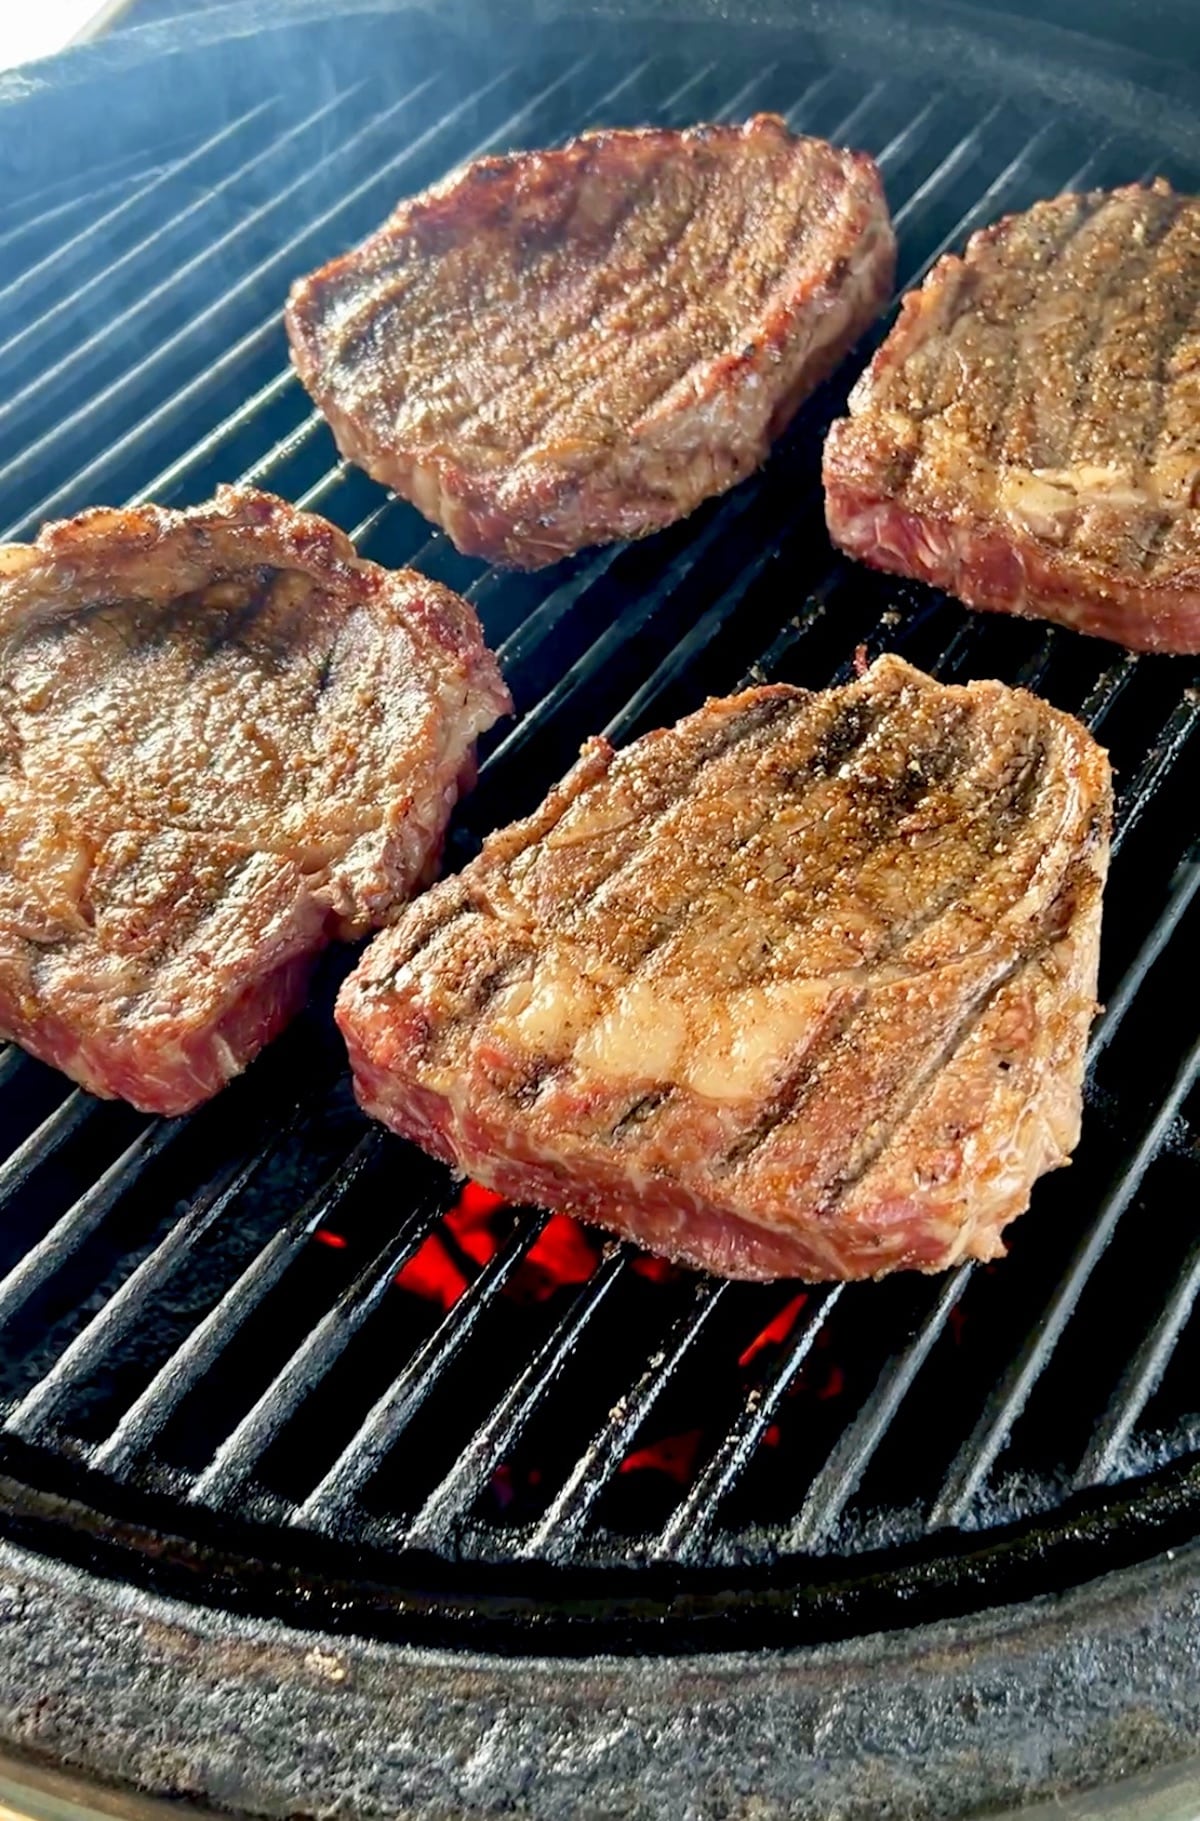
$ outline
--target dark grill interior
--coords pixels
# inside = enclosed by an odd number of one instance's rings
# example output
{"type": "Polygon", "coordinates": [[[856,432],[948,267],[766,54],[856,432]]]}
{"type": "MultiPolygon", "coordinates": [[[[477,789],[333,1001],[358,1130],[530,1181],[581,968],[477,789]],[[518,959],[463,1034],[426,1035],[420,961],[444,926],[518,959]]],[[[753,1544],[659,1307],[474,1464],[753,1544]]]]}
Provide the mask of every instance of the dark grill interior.
{"type": "Polygon", "coordinates": [[[551,1614],[565,1635],[600,1612],[644,1646],[667,1610],[701,1642],[746,1611],[823,1635],[1071,1580],[1194,1528],[1197,1136],[1197,674],[1193,660],[1145,660],[1044,626],[986,617],[835,558],[822,531],[818,448],[863,353],[810,403],[763,473],[665,534],[522,577],[489,572],[343,462],[287,365],[279,311],[289,279],[355,241],[406,194],[475,152],[550,143],[590,124],[683,123],[778,108],[795,127],[869,149],[880,159],[900,235],[902,288],[975,227],[1060,188],[1125,181],[1157,170],[1195,189],[1200,167],[1112,122],[966,86],[951,68],[911,80],[880,57],[823,64],[796,34],[770,59],[735,35],[693,55],[642,46],[629,28],[543,36],[535,53],[461,43],[427,23],[389,60],[298,59],[272,91],[195,119],[163,109],[163,143],[14,191],[0,212],[0,336],[5,538],[30,536],[44,517],[139,497],[184,505],[239,477],[331,516],[377,561],[413,564],[468,594],[501,655],[518,714],[493,737],[451,849],[460,862],[487,828],[533,806],[592,730],[625,740],[755,676],[818,686],[849,675],[855,648],[895,649],[946,679],[999,675],[1080,714],[1112,749],[1120,797],[1084,1138],[1072,1169],[1042,1183],[1002,1265],[846,1289],[730,1286],[649,1265],[629,1248],[537,1214],[457,1202],[448,1174],[356,1115],[327,1013],[343,958],[331,960],[312,1009],[242,1080],[190,1121],[162,1122],[93,1101],[14,1049],[0,1057],[0,1354],[8,1531],[145,1576],[187,1572],[192,1590],[373,1629],[487,1613],[517,1628],[551,1614]]]}

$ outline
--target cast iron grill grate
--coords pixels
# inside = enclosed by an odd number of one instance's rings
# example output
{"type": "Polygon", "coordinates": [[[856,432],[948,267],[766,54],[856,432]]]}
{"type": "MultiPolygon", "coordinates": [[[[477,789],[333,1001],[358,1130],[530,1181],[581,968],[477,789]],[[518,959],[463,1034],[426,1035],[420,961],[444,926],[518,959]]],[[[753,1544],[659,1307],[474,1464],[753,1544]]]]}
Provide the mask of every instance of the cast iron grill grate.
{"type": "Polygon", "coordinates": [[[156,1121],[91,1100],[13,1049],[0,1055],[0,1430],[9,1522],[19,1530],[43,1494],[77,1499],[55,1537],[170,1534],[252,1580],[249,1555],[332,1565],[351,1622],[382,1625],[383,1585],[403,1591],[487,1572],[517,1601],[570,1570],[584,1610],[642,1578],[743,1574],[759,1596],[826,1588],[813,1630],[889,1622],[928,1575],[996,1597],[979,1561],[1015,1558],[1032,1535],[1062,1581],[1091,1571],[1110,1522],[1136,1540],[1188,1504],[1199,1420],[1189,1367],[1195,1353],[1198,1013],[1194,969],[1200,863],[1193,836],[1200,702],[1191,660],[1140,660],[1046,627],[972,616],[939,596],[861,571],[831,553],[820,517],[819,441],[862,355],[813,399],[761,475],[652,541],[585,554],[533,577],[486,571],[345,462],[287,366],[279,309],[289,279],[362,236],[398,198],[477,152],[551,142],[589,124],[676,123],[778,108],[795,127],[867,148],[880,159],[899,232],[901,289],[977,225],[1062,187],[1126,181],[1155,169],[1190,187],[1198,173],[1135,134],[1100,130],[1089,119],[787,47],[771,62],[741,41],[699,56],[605,36],[501,63],[429,31],[401,69],[346,76],[318,60],[278,95],[252,98],[155,149],[48,187],[0,214],[0,405],[6,538],[92,503],[144,498],[182,505],[240,477],[328,514],[377,561],[412,563],[470,595],[503,662],[518,712],[487,744],[478,790],[461,813],[452,849],[461,860],[487,828],[533,806],[593,729],[623,741],[752,676],[820,685],[848,675],[856,646],[897,650],[945,678],[995,675],[1036,688],[1085,719],[1111,747],[1120,785],[1101,987],[1108,1007],[1091,1040],[1088,1119],[1075,1166],[1042,1184],[1002,1266],[844,1289],[727,1285],[649,1266],[630,1248],[530,1212],[461,1206],[448,1174],[355,1114],[327,1015],[336,957],[308,1014],[222,1098],[187,1121],[156,1121]]]}

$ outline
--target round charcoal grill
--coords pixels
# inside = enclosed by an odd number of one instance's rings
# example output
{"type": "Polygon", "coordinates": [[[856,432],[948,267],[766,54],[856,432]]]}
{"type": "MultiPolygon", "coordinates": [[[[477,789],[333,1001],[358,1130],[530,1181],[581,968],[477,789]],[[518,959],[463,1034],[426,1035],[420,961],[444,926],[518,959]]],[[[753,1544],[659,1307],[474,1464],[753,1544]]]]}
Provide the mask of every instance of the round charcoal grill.
{"type": "Polygon", "coordinates": [[[291,278],[354,242],[395,203],[472,153],[551,143],[591,124],[688,123],[776,108],[796,127],[873,151],[900,230],[902,288],[978,225],[1064,187],[1118,183],[1157,171],[1200,188],[1200,125],[1184,70],[1071,33],[964,10],[764,5],[729,25],[697,5],[512,14],[462,3],[426,10],[357,4],[238,7],[126,34],[0,82],[0,410],[5,538],[96,502],[188,503],[239,477],[331,516],[377,561],[412,564],[469,594],[501,656],[518,712],[493,735],[450,847],[459,862],[488,828],[532,807],[592,730],[627,740],[754,676],[818,686],[849,676],[856,648],[896,650],[946,680],[998,675],[1080,715],[1112,750],[1120,789],[1084,1136],[1072,1168],[1042,1182],[1002,1264],[847,1288],[727,1285],[669,1268],[561,1218],[503,1206],[366,1122],[354,1110],[328,1004],[349,957],[331,957],[308,1012],[236,1085],[188,1121],[158,1121],[89,1098],[14,1049],[0,1055],[0,1739],[11,1753],[103,1780],[251,1814],[886,1817],[974,1814],[1179,1760],[1192,1748],[1200,1614],[1197,1198],[1200,669],[959,606],[836,558],[822,531],[818,448],[867,349],[812,400],[760,475],[661,535],[520,577],[488,572],[344,462],[287,366],[279,308],[291,278]]]}

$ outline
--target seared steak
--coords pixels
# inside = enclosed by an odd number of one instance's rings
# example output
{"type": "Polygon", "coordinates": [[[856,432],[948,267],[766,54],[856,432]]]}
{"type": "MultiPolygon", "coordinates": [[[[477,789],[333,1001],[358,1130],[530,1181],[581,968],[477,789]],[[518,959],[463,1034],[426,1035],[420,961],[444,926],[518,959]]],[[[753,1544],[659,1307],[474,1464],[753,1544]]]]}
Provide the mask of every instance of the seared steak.
{"type": "Polygon", "coordinates": [[[507,707],[507,696],[470,607],[449,591],[410,572],[391,573],[358,559],[342,532],[267,495],[224,488],[213,503],[190,511],[98,510],[44,529],[36,544],[0,546],[0,1030],[94,1091],[161,1113],[180,1113],[211,1095],[282,1027],[300,1003],[314,956],[332,936],[355,936],[387,921],[433,866],[476,736],[507,707]]]}
{"type": "Polygon", "coordinates": [[[493,1189],[602,1223],[672,1258],[735,1277],[854,1278],[1002,1254],[1001,1229],[1026,1207],[1035,1177],[1066,1161],[1079,1135],[1084,1040],[1093,1014],[1112,787],[1106,756],[1077,723],[1031,695],[992,682],[945,688],[894,658],[882,658],[860,682],[820,694],[768,686],[718,702],[616,755],[599,739],[533,816],[494,836],[464,873],[437,886],[371,944],[337,1006],[364,1108],[493,1189]]]}
{"type": "Polygon", "coordinates": [[[849,417],[835,424],[826,443],[824,470],[828,527],[841,547],[874,566],[929,580],[977,607],[1048,618],[1141,651],[1200,651],[1200,200],[1177,195],[1160,179],[1154,185],[1056,198],[974,235],[963,257],[943,258],[904,306],[896,326],[851,396],[849,417]]]}
{"type": "Polygon", "coordinates": [[[876,167],[869,158],[790,134],[777,117],[763,115],[740,127],[595,132],[559,150],[480,159],[399,208],[366,243],[295,285],[288,303],[287,323],[296,369],[331,424],[341,452],[444,526],[461,550],[511,565],[534,568],[589,544],[642,535],[666,525],[752,472],[803,399],[878,313],[892,285],[894,241],[876,167]]]}

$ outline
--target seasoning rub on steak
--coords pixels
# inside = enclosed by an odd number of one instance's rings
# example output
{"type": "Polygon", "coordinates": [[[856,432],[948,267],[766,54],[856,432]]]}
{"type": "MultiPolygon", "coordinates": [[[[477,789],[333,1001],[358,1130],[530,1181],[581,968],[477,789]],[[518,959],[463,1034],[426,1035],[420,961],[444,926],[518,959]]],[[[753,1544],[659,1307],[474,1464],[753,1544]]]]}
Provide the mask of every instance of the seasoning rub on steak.
{"type": "Polygon", "coordinates": [[[851,396],[849,417],[833,425],[826,444],[824,468],[828,529],[843,549],[876,567],[932,581],[972,606],[1047,618],[1143,651],[1200,651],[1200,199],[1176,195],[1162,182],[1046,200],[973,236],[963,257],[944,257],[904,304],[898,322],[851,396]]]}
{"type": "Polygon", "coordinates": [[[45,528],[35,544],[0,546],[0,1031],[93,1090],[159,1113],[180,1113],[214,1094],[298,1009],[314,957],[331,937],[358,935],[386,922],[434,866],[460,782],[469,779],[474,740],[509,704],[471,608],[437,583],[360,561],[341,531],[268,495],[222,488],[213,503],[188,511],[99,509],[45,528]]]}
{"type": "Polygon", "coordinates": [[[285,314],[296,369],[333,429],[340,451],[445,528],[461,550],[509,565],[535,568],[590,544],[639,536],[665,526],[751,473],[805,397],[877,315],[890,291],[896,248],[878,173],[870,158],[789,133],[778,116],[759,115],[744,125],[593,132],[557,150],[480,159],[408,202],[361,246],[297,283],[285,314]]]}
{"type": "Polygon", "coordinates": [[[1079,724],[1028,693],[989,682],[946,688],[890,656],[852,685],[822,693],[766,686],[718,702],[617,754],[597,739],[535,814],[494,836],[465,872],[436,886],[370,946],[337,1006],[364,1108],[504,1196],[560,1208],[610,1227],[667,1256],[734,1277],[855,1278],[1002,1254],[1001,1229],[1026,1208],[1035,1178],[1066,1161],[1079,1136],[1084,1043],[1093,1012],[1112,790],[1106,756],[1079,724]]]}

